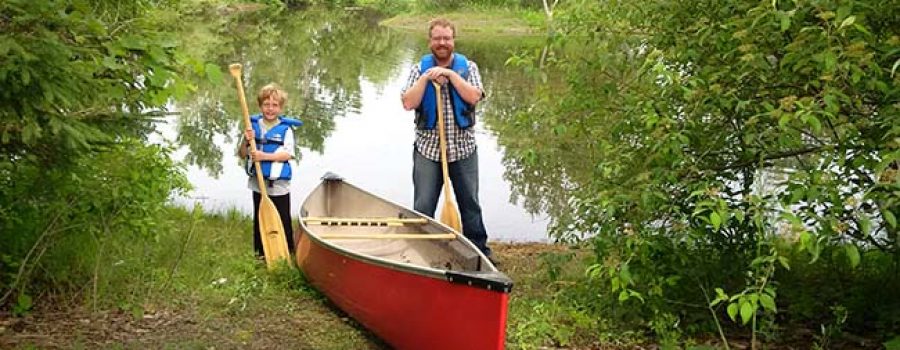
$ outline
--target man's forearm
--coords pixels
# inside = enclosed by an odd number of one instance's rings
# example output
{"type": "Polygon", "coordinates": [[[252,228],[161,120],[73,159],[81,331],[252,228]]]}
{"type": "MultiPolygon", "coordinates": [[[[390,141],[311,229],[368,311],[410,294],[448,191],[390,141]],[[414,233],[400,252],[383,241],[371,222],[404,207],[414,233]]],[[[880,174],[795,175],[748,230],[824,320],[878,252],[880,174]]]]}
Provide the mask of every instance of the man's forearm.
{"type": "Polygon", "coordinates": [[[454,72],[450,77],[450,81],[463,100],[470,105],[474,105],[479,102],[482,96],[482,91],[478,88],[471,84],[460,76],[454,72]]]}
{"type": "Polygon", "coordinates": [[[418,108],[421,103],[424,92],[429,79],[425,76],[421,76],[402,96],[402,100],[404,109],[408,111],[418,108]]]}

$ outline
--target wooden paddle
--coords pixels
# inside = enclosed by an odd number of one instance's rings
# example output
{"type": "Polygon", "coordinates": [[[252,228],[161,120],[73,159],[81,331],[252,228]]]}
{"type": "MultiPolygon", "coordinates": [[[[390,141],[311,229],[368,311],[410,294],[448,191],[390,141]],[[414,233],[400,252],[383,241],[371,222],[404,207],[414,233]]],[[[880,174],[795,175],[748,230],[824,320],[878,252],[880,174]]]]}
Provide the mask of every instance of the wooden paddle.
{"type": "MultiPolygon", "coordinates": [[[[267,194],[265,181],[263,180],[260,162],[258,160],[254,160],[255,171],[261,196],[260,204],[258,209],[259,227],[267,267],[271,269],[276,266],[276,262],[281,259],[286,259],[289,261],[290,256],[285,235],[285,231],[279,214],[274,204],[267,194]]],[[[239,64],[233,64],[228,67],[231,74],[235,79],[243,116],[244,124],[244,128],[251,128],[251,123],[250,118],[242,82],[241,71],[243,67],[239,64]]],[[[255,138],[249,138],[250,150],[256,150],[255,138]]]]}
{"type": "Polygon", "coordinates": [[[441,155],[441,162],[443,178],[443,195],[444,199],[440,217],[440,221],[454,230],[458,233],[462,233],[462,226],[459,211],[454,198],[449,178],[447,155],[447,143],[443,112],[444,104],[442,100],[441,87],[437,82],[431,82],[436,90],[437,106],[437,118],[439,138],[439,143],[441,155]]]}

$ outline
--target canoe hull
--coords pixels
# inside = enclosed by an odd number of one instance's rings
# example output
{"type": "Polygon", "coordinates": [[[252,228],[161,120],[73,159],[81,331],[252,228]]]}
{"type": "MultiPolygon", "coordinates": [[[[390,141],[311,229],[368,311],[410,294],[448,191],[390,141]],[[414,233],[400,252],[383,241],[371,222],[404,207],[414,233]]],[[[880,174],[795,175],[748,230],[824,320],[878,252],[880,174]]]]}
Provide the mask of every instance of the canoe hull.
{"type": "Polygon", "coordinates": [[[297,255],[305,257],[297,263],[314,286],[340,308],[396,349],[504,349],[508,294],[451,283],[433,278],[390,269],[353,259],[316,245],[311,240],[301,237],[297,255]]]}
{"type": "MultiPolygon", "coordinates": [[[[313,285],[336,305],[386,342],[396,349],[504,349],[508,298],[512,282],[489,263],[471,243],[459,236],[465,247],[475,249],[473,253],[477,258],[477,271],[447,271],[384,260],[354,251],[320,238],[314,227],[305,225],[303,219],[309,208],[305,202],[301,215],[301,230],[296,252],[298,266],[313,285]],[[476,276],[474,285],[460,279],[456,272],[476,276]],[[478,286],[480,280],[499,282],[478,286]]],[[[442,245],[428,240],[427,244],[442,245]]],[[[344,186],[332,182],[330,186],[344,186]]],[[[462,246],[458,241],[454,246],[462,246]]]]}

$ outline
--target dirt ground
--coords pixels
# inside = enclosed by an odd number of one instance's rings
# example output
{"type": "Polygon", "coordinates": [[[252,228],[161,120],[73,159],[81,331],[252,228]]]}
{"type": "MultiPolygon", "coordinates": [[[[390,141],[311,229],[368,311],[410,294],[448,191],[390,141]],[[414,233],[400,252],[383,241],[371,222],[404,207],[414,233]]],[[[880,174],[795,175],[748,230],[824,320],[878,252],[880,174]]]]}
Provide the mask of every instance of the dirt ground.
{"type": "MultiPolygon", "coordinates": [[[[234,317],[201,315],[188,308],[180,309],[174,304],[157,308],[149,307],[139,316],[118,309],[91,313],[83,307],[47,306],[34,310],[23,317],[13,317],[7,312],[0,313],[0,349],[79,349],[111,348],[128,349],[163,348],[192,349],[282,349],[289,343],[291,348],[308,349],[334,348],[326,344],[340,344],[345,349],[347,342],[332,342],[328,339],[358,338],[352,344],[354,349],[387,349],[385,345],[339,311],[320,301],[302,301],[297,311],[279,313],[264,312],[244,314],[234,317]]],[[[530,244],[491,243],[499,267],[515,281],[517,277],[534,271],[535,257],[543,252],[565,249],[547,244],[530,244]]]]}

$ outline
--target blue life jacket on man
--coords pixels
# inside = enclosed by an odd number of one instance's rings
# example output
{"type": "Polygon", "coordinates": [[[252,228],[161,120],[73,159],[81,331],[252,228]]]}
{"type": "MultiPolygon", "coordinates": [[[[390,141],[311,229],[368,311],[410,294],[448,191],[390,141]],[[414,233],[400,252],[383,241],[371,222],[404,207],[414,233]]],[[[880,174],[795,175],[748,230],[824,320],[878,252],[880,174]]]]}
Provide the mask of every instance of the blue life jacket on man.
{"type": "MultiPolygon", "coordinates": [[[[301,126],[303,123],[299,120],[283,116],[279,116],[280,123],[271,128],[263,136],[258,122],[263,118],[261,114],[257,114],[250,117],[252,127],[256,136],[255,139],[257,149],[267,153],[274,153],[277,149],[283,145],[287,130],[294,126],[301,126]]],[[[292,175],[290,162],[261,161],[260,166],[264,178],[268,180],[290,180],[292,175]]],[[[255,168],[253,162],[247,161],[246,170],[248,175],[255,176],[255,168]]],[[[288,151],[293,152],[293,150],[288,151]]]]}
{"type": "MultiPolygon", "coordinates": [[[[416,109],[416,123],[418,129],[434,129],[436,124],[437,114],[437,102],[436,91],[432,83],[427,83],[419,108],[416,109]]],[[[465,129],[475,124],[474,113],[474,107],[463,100],[452,84],[447,84],[452,101],[454,115],[457,125],[461,128],[465,129]]],[[[468,79],[469,72],[468,65],[468,59],[463,55],[455,52],[450,69],[456,72],[464,79],[468,79]]],[[[431,53],[422,57],[420,63],[420,74],[435,66],[436,61],[431,53]]]]}

